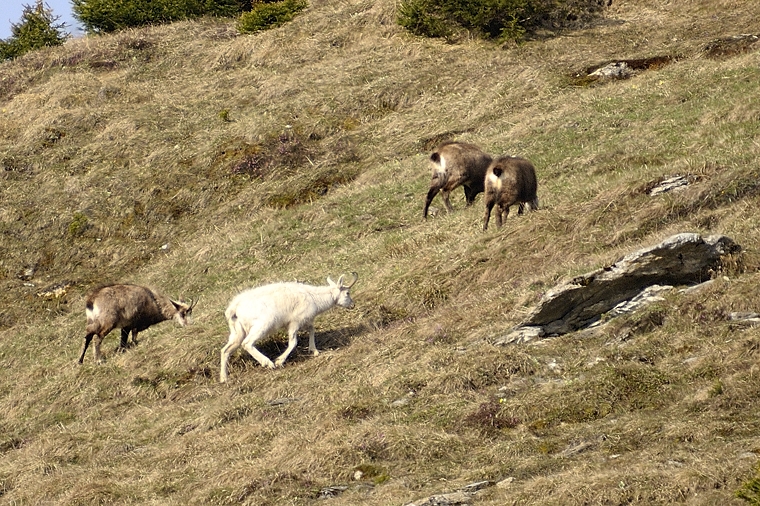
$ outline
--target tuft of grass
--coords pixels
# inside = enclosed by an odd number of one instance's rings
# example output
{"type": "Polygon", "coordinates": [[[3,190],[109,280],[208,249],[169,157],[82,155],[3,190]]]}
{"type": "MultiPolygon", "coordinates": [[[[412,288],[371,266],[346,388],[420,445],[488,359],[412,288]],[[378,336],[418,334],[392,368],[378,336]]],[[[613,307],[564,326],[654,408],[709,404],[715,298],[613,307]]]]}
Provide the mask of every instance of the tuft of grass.
{"type": "Polygon", "coordinates": [[[87,215],[83,213],[78,211],[73,216],[68,226],[68,234],[72,237],[78,237],[82,235],[88,227],[89,221],[87,215]]]}
{"type": "Polygon", "coordinates": [[[741,487],[736,492],[736,497],[743,500],[753,506],[760,504],[760,467],[756,465],[754,468],[754,475],[748,480],[742,483],[741,487]]]}

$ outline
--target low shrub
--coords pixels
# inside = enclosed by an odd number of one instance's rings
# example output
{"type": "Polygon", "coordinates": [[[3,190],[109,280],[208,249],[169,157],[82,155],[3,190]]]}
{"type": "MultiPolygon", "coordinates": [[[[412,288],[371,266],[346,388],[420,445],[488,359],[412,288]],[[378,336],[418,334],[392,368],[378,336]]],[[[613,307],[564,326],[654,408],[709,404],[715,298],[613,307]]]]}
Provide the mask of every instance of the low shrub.
{"type": "Polygon", "coordinates": [[[240,33],[253,33],[270,28],[276,27],[292,20],[296,14],[307,7],[307,0],[285,0],[269,3],[255,3],[250,11],[242,14],[238,21],[237,28],[240,33]]]}
{"type": "Polygon", "coordinates": [[[417,35],[431,37],[454,38],[462,32],[468,32],[489,39],[500,40],[519,40],[542,29],[551,30],[572,27],[586,22],[598,14],[607,4],[607,0],[417,0],[402,0],[397,13],[397,23],[417,35]]]}
{"type": "Polygon", "coordinates": [[[192,19],[204,16],[212,16],[231,17],[250,8],[250,0],[72,0],[72,8],[74,15],[90,33],[107,33],[126,28],[165,23],[186,19],[192,19]]]}

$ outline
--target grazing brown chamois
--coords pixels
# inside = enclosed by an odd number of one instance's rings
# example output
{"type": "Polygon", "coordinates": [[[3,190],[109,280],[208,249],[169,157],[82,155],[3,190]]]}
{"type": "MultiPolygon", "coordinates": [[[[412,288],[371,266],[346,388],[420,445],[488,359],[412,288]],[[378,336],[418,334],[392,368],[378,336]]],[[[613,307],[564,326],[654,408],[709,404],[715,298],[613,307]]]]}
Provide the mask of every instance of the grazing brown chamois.
{"type": "Polygon", "coordinates": [[[115,328],[121,328],[120,348],[125,348],[131,331],[133,343],[137,344],[137,333],[165,320],[175,319],[180,326],[185,326],[194,306],[171,299],[143,286],[128,284],[115,284],[97,287],[86,298],[86,313],[87,321],[84,340],[78,363],[83,363],[84,356],[92,338],[96,337],[94,345],[94,358],[97,363],[103,362],[100,347],[102,340],[115,328]]]}

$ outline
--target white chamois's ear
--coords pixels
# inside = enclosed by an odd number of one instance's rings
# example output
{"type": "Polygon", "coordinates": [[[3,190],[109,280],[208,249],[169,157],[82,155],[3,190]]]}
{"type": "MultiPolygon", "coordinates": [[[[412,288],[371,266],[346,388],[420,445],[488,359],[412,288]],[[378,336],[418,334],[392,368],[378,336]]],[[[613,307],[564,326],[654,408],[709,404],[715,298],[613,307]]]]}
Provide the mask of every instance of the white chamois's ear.
{"type": "Polygon", "coordinates": [[[330,278],[332,277],[327,277],[327,281],[330,286],[336,286],[336,283],[330,278]]]}
{"type": "Polygon", "coordinates": [[[338,282],[337,280],[337,286],[339,286],[341,288],[345,287],[344,286],[343,282],[344,278],[344,275],[342,275],[339,278],[338,282]]]}

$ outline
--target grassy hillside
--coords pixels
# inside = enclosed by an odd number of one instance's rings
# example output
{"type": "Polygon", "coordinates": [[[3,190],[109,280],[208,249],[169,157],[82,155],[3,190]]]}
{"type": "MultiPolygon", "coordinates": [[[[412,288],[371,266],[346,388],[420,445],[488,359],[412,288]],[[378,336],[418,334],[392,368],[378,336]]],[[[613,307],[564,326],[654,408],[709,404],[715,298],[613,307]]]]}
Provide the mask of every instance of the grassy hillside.
{"type": "MultiPolygon", "coordinates": [[[[394,1],[316,0],[295,22],[255,36],[237,36],[232,22],[204,20],[77,40],[0,65],[0,369],[0,501],[10,504],[103,504],[400,505],[482,480],[514,479],[507,488],[489,487],[472,500],[477,504],[745,504],[734,493],[755,475],[760,447],[760,420],[757,416],[760,330],[728,321],[730,311],[760,311],[760,229],[760,44],[733,49],[715,40],[759,31],[760,3],[741,0],[615,1],[595,27],[501,48],[475,40],[455,45],[412,37],[395,25],[394,1]],[[611,323],[597,333],[577,333],[520,346],[493,345],[555,284],[679,232],[728,235],[744,248],[710,287],[698,293],[668,295],[666,301],[611,323]],[[316,319],[318,357],[308,356],[305,338],[282,370],[264,370],[242,351],[232,358],[229,384],[218,384],[219,352],[228,336],[223,310],[237,290],[267,282],[294,279],[316,284],[350,270],[359,272],[352,311],[336,309],[316,319]],[[525,155],[537,168],[542,209],[482,233],[483,196],[467,210],[461,190],[454,197],[455,212],[422,220],[422,207],[430,176],[426,158],[437,141],[449,137],[476,143],[489,152],[525,155]],[[105,339],[106,364],[76,363],[84,331],[84,296],[103,281],[148,283],[174,297],[199,298],[193,325],[180,329],[167,322],[145,332],[139,346],[116,354],[117,335],[105,339]],[[658,62],[624,81],[592,82],[587,72],[608,61],[654,59],[658,62]],[[682,191],[651,197],[644,191],[655,181],[673,174],[690,174],[696,182],[682,191]],[[37,295],[60,282],[69,287],[61,299],[37,295]],[[326,501],[318,496],[330,485],[349,487],[326,501]]],[[[282,334],[259,346],[270,357],[286,347],[282,334]]]]}

